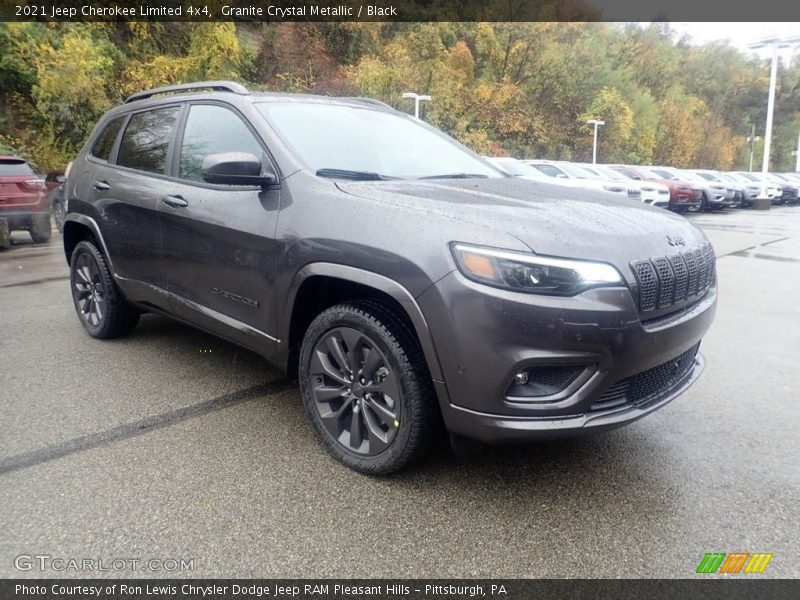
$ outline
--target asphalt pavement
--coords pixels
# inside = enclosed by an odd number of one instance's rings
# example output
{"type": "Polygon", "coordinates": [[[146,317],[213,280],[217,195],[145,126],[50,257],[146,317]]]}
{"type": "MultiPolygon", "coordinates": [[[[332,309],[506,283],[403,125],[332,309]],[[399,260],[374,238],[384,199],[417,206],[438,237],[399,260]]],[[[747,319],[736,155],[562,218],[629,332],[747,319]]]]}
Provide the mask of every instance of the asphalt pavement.
{"type": "Polygon", "coordinates": [[[87,337],[73,312],[59,234],[47,245],[33,245],[24,233],[0,257],[0,577],[111,576],[270,577],[691,577],[706,552],[767,552],[775,555],[762,577],[800,577],[800,426],[798,360],[800,317],[800,207],[780,207],[766,212],[734,211],[688,217],[707,232],[717,252],[720,298],[716,321],[701,347],[708,366],[698,383],[669,406],[623,429],[595,436],[534,445],[492,448],[473,458],[454,458],[443,445],[422,466],[392,478],[371,478],[351,472],[327,456],[316,441],[302,411],[298,388],[257,356],[220,339],[150,314],[128,338],[104,342],[87,337]],[[16,568],[32,555],[93,560],[139,559],[136,569],[79,572],[16,568]],[[190,568],[172,570],[170,559],[191,562],[190,568]]]}

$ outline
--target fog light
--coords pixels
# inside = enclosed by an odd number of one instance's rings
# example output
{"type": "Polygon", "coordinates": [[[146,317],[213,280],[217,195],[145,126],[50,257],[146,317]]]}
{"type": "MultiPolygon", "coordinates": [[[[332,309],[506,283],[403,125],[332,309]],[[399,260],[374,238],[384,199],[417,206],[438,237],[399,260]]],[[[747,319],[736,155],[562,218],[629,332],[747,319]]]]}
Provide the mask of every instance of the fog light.
{"type": "Polygon", "coordinates": [[[527,385],[529,377],[527,371],[523,371],[515,374],[514,381],[515,385],[527,385]]]}

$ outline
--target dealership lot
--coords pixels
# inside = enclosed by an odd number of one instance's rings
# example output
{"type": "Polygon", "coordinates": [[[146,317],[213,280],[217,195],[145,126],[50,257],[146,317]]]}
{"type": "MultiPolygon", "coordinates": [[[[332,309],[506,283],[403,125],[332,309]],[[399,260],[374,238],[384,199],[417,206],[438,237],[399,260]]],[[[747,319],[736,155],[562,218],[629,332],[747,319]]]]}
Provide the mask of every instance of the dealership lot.
{"type": "MultiPolygon", "coordinates": [[[[544,444],[490,449],[472,459],[456,459],[443,447],[417,469],[389,479],[370,479],[340,466],[319,447],[305,419],[296,386],[248,351],[157,316],[146,316],[131,337],[107,343],[88,338],[73,312],[59,235],[46,247],[29,244],[25,235],[14,234],[18,244],[0,256],[0,406],[4,412],[0,446],[0,574],[4,576],[58,576],[58,571],[15,570],[15,556],[41,554],[64,558],[194,559],[194,570],[175,573],[183,576],[368,577],[690,577],[706,552],[769,552],[775,555],[764,576],[800,577],[800,526],[796,515],[800,497],[797,342],[800,316],[800,207],[779,207],[766,212],[730,211],[688,217],[707,232],[716,249],[720,298],[716,321],[701,348],[708,362],[704,377],[680,399],[645,419],[610,434],[544,444]]],[[[163,576],[170,573],[127,570],[110,575],[163,576]]]]}

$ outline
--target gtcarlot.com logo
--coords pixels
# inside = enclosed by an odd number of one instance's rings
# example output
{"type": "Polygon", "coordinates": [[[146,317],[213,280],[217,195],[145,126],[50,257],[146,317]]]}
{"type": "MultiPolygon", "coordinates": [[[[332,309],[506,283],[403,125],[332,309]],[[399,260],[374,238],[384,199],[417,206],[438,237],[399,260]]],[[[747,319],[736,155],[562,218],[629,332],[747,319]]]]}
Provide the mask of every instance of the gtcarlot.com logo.
{"type": "Polygon", "coordinates": [[[137,571],[169,572],[188,571],[194,571],[194,559],[172,558],[115,558],[111,559],[103,558],[92,558],[56,557],[46,554],[22,554],[15,557],[14,562],[15,568],[20,571],[92,572],[137,571]]]}
{"type": "Polygon", "coordinates": [[[773,553],[749,553],[745,552],[729,553],[706,553],[697,568],[695,573],[704,574],[737,574],[741,573],[750,574],[759,574],[764,572],[773,557],[773,553]]]}

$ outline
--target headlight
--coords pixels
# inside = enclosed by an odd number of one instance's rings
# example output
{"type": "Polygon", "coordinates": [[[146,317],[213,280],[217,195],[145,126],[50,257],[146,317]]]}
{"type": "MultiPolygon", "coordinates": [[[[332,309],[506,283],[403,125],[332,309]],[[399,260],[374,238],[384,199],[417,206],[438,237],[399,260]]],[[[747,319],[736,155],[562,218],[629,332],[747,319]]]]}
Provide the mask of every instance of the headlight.
{"type": "Polygon", "coordinates": [[[519,252],[501,250],[455,243],[450,246],[459,269],[464,276],[479,283],[520,292],[564,296],[572,296],[592,287],[624,285],[624,281],[615,267],[605,263],[549,257],[519,252]]]}

